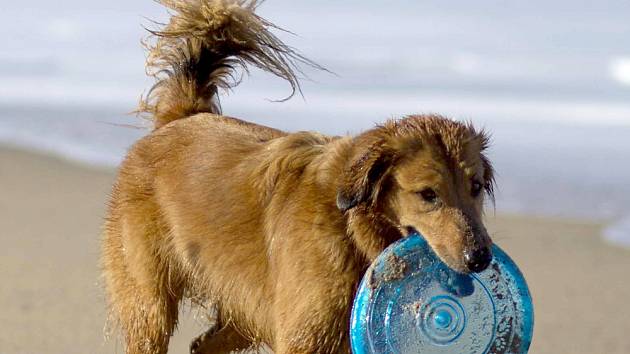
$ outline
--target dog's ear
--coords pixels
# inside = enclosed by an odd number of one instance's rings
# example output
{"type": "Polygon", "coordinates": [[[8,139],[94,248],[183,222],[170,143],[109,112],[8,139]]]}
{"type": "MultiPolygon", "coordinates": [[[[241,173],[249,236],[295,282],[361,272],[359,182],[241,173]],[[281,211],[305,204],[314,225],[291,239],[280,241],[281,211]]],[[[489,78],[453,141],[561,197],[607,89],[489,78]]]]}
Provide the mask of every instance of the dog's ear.
{"type": "Polygon", "coordinates": [[[494,169],[490,161],[485,154],[482,153],[481,156],[484,172],[484,179],[485,183],[484,188],[486,193],[493,203],[495,202],[495,196],[494,192],[495,186],[495,176],[494,169]]]}
{"type": "Polygon", "coordinates": [[[353,160],[343,174],[341,184],[337,192],[337,206],[343,212],[351,209],[361,203],[375,200],[384,179],[393,164],[394,158],[393,150],[385,148],[382,144],[372,144],[364,151],[359,153],[357,158],[353,160]]]}
{"type": "Polygon", "coordinates": [[[484,187],[485,191],[487,195],[492,201],[494,204],[495,200],[494,190],[495,188],[495,172],[493,167],[489,159],[485,153],[485,151],[489,148],[491,139],[489,134],[483,130],[477,133],[476,133],[480,143],[480,157],[482,162],[483,170],[483,177],[485,182],[484,187]]]}

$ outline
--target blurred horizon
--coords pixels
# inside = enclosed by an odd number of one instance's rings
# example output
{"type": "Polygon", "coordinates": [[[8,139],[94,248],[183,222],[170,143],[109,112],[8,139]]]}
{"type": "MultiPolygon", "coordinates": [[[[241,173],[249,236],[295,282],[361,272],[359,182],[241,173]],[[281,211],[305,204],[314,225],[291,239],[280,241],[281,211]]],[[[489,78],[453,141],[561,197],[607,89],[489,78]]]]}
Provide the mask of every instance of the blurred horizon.
{"type": "MultiPolygon", "coordinates": [[[[605,236],[630,247],[630,113],[630,3],[626,1],[553,1],[505,2],[375,1],[345,1],[267,0],[261,5],[258,13],[294,34],[278,33],[287,43],[336,74],[305,70],[310,79],[303,80],[303,95],[283,103],[270,101],[284,98],[291,92],[286,84],[255,69],[233,93],[222,95],[223,113],[290,131],[317,130],[329,134],[354,134],[390,118],[409,114],[435,112],[483,126],[495,137],[491,153],[499,174],[498,211],[553,216],[583,217],[612,223],[605,236]]],[[[143,27],[155,27],[149,19],[164,22],[168,13],[153,1],[131,2],[116,0],[105,2],[65,1],[61,4],[38,0],[5,5],[0,20],[0,143],[50,153],[87,164],[115,167],[131,144],[150,130],[128,128],[147,124],[129,114],[142,94],[152,83],[144,74],[144,53],[139,40],[147,36],[143,27]]]]}

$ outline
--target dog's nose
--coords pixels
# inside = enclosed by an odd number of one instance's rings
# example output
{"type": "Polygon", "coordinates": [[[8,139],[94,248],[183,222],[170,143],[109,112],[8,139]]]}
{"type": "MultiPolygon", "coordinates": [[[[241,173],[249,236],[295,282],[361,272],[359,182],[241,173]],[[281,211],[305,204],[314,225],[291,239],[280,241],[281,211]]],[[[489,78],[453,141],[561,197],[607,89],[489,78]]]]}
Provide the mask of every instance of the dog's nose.
{"type": "Polygon", "coordinates": [[[478,273],[486,269],[489,265],[492,259],[492,254],[489,248],[484,247],[470,251],[466,251],[464,254],[464,258],[467,267],[471,272],[478,273]]]}

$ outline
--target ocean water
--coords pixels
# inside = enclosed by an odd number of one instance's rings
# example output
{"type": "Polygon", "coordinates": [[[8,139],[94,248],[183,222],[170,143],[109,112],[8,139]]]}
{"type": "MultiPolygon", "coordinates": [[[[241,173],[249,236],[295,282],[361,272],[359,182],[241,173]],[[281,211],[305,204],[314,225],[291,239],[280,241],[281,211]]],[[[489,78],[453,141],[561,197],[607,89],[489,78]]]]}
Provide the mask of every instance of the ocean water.
{"type": "MultiPolygon", "coordinates": [[[[308,77],[303,80],[303,93],[284,103],[273,102],[290,94],[288,86],[264,73],[253,71],[235,91],[223,96],[224,113],[288,130],[316,130],[332,134],[356,133],[386,119],[413,113],[440,113],[485,127],[494,137],[490,153],[498,172],[497,211],[594,219],[609,223],[604,236],[612,242],[630,247],[630,40],[629,1],[556,1],[500,2],[378,0],[346,1],[266,0],[259,13],[296,34],[281,33],[281,37],[335,74],[305,70],[308,77]]],[[[0,138],[1,143],[43,151],[92,165],[117,166],[130,144],[148,132],[148,124],[129,113],[152,82],[144,76],[144,54],[139,41],[145,34],[143,27],[154,27],[149,19],[164,21],[168,14],[152,1],[123,1],[91,2],[67,0],[62,3],[34,0],[27,3],[4,4],[0,17],[0,138]]]]}

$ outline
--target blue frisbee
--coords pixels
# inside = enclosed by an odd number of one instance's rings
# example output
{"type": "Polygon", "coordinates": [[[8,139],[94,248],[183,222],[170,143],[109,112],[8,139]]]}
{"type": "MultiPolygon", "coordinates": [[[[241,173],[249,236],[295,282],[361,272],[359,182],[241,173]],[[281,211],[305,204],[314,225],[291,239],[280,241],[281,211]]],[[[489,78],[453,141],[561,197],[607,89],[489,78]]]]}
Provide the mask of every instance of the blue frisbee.
{"type": "Polygon", "coordinates": [[[497,246],[493,245],[493,259],[489,267],[481,273],[465,275],[452,270],[438,258],[424,239],[416,234],[401,240],[388,247],[374,262],[367,271],[361,283],[353,306],[351,322],[351,339],[353,354],[402,354],[407,353],[456,354],[491,353],[518,354],[527,353],[532,339],[534,315],[532,301],[525,279],[513,261],[497,246]]]}

